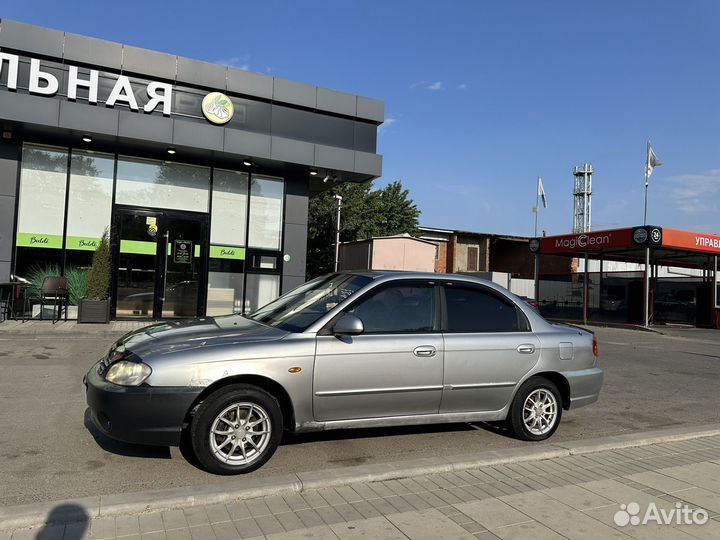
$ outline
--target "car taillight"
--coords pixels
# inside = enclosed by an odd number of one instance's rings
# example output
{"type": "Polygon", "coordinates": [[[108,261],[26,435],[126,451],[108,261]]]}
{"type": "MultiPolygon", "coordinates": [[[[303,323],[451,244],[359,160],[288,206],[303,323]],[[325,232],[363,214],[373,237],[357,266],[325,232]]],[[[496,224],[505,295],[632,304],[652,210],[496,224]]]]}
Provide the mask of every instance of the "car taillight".
{"type": "Polygon", "coordinates": [[[598,355],[598,340],[596,335],[593,335],[593,354],[597,359],[598,355]]]}

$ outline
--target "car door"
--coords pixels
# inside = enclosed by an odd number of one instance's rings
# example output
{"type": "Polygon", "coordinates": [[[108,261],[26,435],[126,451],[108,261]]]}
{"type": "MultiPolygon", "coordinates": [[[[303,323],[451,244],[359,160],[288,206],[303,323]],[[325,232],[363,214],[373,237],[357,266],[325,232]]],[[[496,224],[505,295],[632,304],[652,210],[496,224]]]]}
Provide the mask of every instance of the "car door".
{"type": "Polygon", "coordinates": [[[531,331],[527,319],[520,309],[502,293],[486,286],[457,282],[443,283],[444,312],[443,331],[445,357],[444,384],[440,413],[479,411],[494,411],[502,409],[512,397],[513,389],[538,361],[540,342],[531,331]]]}
{"type": "Polygon", "coordinates": [[[401,280],[379,285],[356,300],[345,312],[353,314],[363,321],[364,333],[354,336],[333,336],[327,329],[319,333],[317,340],[313,393],[314,417],[320,421],[325,421],[438,413],[442,391],[443,365],[443,340],[439,327],[439,289],[429,282],[401,280]]]}

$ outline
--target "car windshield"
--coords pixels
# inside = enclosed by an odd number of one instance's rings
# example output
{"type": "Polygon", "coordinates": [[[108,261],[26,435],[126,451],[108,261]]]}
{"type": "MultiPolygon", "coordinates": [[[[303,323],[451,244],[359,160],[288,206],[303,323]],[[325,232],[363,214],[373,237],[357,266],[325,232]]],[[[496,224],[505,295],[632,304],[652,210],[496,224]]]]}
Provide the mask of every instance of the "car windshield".
{"type": "Polygon", "coordinates": [[[264,324],[292,332],[302,332],[341,302],[372,281],[371,277],[349,274],[331,274],[311,281],[295,289],[253,312],[248,318],[264,324]]]}

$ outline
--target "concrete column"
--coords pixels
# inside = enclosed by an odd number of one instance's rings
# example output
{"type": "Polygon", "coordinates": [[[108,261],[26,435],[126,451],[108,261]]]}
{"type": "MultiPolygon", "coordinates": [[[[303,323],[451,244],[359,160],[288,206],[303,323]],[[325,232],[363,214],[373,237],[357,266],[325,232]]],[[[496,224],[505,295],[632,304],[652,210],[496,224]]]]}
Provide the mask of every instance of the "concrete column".
{"type": "Polygon", "coordinates": [[[646,246],[645,251],[645,263],[644,286],[643,296],[644,300],[644,311],[643,326],[647,329],[649,325],[650,301],[649,293],[650,285],[650,248],[646,246]]]}
{"type": "Polygon", "coordinates": [[[587,325],[588,317],[588,305],[589,285],[588,281],[589,275],[589,262],[588,255],[589,254],[585,253],[584,260],[584,273],[583,296],[583,324],[587,325]]]}
{"type": "Polygon", "coordinates": [[[534,290],[535,300],[539,303],[539,281],[540,259],[540,254],[535,252],[534,259],[535,263],[534,264],[534,290]]]}
{"type": "Polygon", "coordinates": [[[713,256],[712,273],[712,300],[713,298],[712,307],[712,324],[715,325],[715,313],[718,309],[718,305],[720,304],[720,300],[717,293],[719,280],[718,277],[718,255],[713,256]]]}
{"type": "Polygon", "coordinates": [[[8,142],[2,141],[0,145],[0,280],[5,281],[9,280],[14,255],[13,251],[16,217],[16,206],[19,172],[21,161],[21,145],[16,142],[8,142]]]}
{"type": "Polygon", "coordinates": [[[300,285],[305,282],[305,275],[307,243],[309,182],[307,177],[299,176],[286,178],[283,255],[282,294],[300,285]]]}

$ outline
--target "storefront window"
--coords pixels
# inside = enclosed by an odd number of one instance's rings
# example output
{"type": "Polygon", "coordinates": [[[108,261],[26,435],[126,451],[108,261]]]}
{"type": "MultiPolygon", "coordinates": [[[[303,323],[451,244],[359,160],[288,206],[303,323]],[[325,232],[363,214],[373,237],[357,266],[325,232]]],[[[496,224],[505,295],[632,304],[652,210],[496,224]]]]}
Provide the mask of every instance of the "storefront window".
{"type": "Polygon", "coordinates": [[[204,212],[208,212],[210,168],[181,164],[122,157],[118,159],[117,172],[116,203],[125,205],[204,212]]]}
{"type": "Polygon", "coordinates": [[[254,248],[273,250],[279,250],[281,246],[281,240],[283,209],[283,198],[284,184],[282,180],[267,177],[253,176],[250,189],[250,213],[248,246],[254,248]]]}
{"type": "Polygon", "coordinates": [[[248,174],[239,172],[216,169],[213,174],[211,229],[211,241],[208,282],[207,315],[218,315],[243,312],[243,292],[246,234],[248,187],[248,174]]]}
{"type": "Polygon", "coordinates": [[[51,269],[54,274],[59,275],[62,257],[65,200],[66,192],[68,154],[66,150],[47,147],[25,145],[23,149],[16,242],[17,249],[15,274],[30,280],[34,274],[41,275],[51,269]]]}
{"type": "Polygon", "coordinates": [[[280,275],[254,274],[247,274],[247,285],[245,305],[245,313],[250,313],[274,300],[279,296],[280,284],[280,275]]]}
{"type": "Polygon", "coordinates": [[[104,231],[109,228],[111,216],[113,181],[114,158],[109,155],[95,154],[73,151],[71,157],[69,193],[66,238],[66,266],[81,267],[89,267],[94,252],[104,231]]]}

